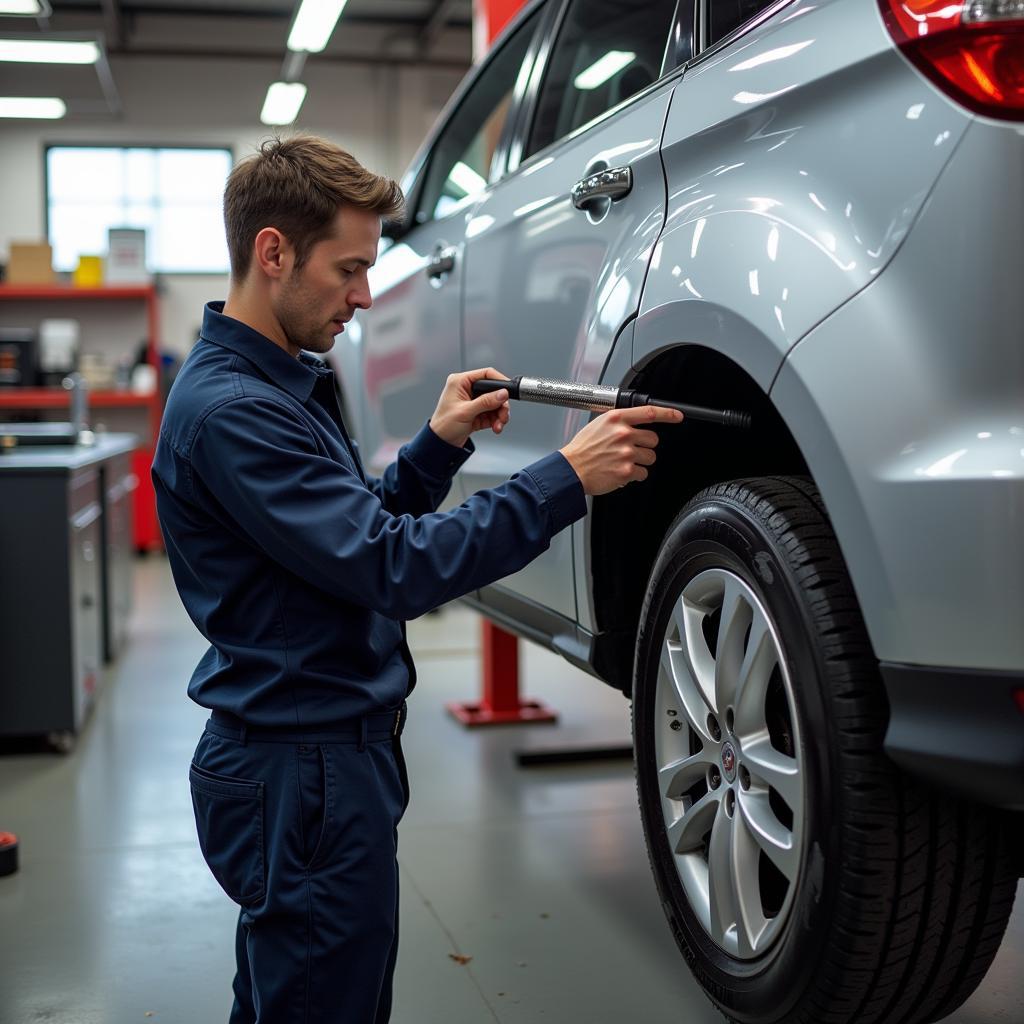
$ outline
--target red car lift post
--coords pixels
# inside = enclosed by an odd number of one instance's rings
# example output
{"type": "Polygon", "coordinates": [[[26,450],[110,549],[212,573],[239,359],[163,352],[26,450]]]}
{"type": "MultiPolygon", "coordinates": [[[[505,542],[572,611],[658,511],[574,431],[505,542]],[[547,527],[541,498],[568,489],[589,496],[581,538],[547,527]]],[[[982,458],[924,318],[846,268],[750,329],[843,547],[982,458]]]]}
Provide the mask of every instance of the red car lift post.
{"type": "Polygon", "coordinates": [[[17,837],[13,833],[0,831],[0,876],[10,875],[18,870],[18,844],[17,837]]]}
{"type": "Polygon", "coordinates": [[[539,701],[521,699],[519,695],[519,675],[518,638],[502,629],[485,618],[481,624],[481,653],[483,680],[483,696],[479,702],[451,702],[446,705],[449,712],[466,727],[489,725],[525,723],[534,724],[557,721],[557,713],[539,701]]]}

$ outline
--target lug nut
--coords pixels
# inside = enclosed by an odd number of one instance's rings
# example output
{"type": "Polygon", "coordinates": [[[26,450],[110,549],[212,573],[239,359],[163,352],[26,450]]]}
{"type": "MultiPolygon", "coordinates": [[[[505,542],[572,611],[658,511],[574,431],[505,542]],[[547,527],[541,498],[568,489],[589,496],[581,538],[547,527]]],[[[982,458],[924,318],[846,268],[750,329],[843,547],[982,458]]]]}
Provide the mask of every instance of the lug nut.
{"type": "Polygon", "coordinates": [[[748,790],[750,788],[751,780],[749,771],[742,764],[739,769],[739,778],[741,786],[744,790],[748,790]]]}
{"type": "Polygon", "coordinates": [[[717,742],[721,740],[722,735],[720,727],[716,719],[711,715],[709,715],[707,721],[709,731],[713,739],[717,742]]]}
{"type": "Polygon", "coordinates": [[[721,783],[721,774],[713,769],[710,775],[709,782],[712,789],[717,789],[721,783]]]}
{"type": "Polygon", "coordinates": [[[731,789],[728,790],[724,800],[726,814],[730,817],[732,817],[735,809],[735,792],[731,789]]]}

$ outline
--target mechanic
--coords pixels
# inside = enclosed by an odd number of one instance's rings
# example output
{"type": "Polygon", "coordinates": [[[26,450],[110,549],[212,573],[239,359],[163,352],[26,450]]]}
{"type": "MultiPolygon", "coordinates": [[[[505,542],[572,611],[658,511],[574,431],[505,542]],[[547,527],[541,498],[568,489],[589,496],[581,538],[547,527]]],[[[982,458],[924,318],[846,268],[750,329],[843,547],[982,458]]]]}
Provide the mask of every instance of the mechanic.
{"type": "Polygon", "coordinates": [[[491,368],[450,375],[433,414],[380,479],[367,476],[339,411],[332,371],[310,353],[327,353],[355,311],[372,305],[367,273],[376,258],[382,219],[399,216],[404,202],[397,183],[367,171],[350,154],[315,136],[271,140],[231,172],[223,200],[232,274],[226,303],[207,304],[200,336],[168,396],[153,467],[159,517],[175,582],[189,616],[210,644],[188,684],[189,697],[211,711],[189,772],[201,851],[219,884],[239,906],[232,1022],[381,1024],[389,1019],[397,942],[397,825],[408,802],[408,781],[399,738],[415,673],[403,622],[520,569],[547,548],[553,535],[586,514],[585,499],[647,477],[658,436],[641,425],[682,419],[678,411],[648,407],[610,412],[591,421],[564,447],[447,513],[436,513],[457,470],[473,451],[470,434],[486,428],[499,435],[510,420],[506,391],[471,399],[474,379],[503,376],[491,368]]]}

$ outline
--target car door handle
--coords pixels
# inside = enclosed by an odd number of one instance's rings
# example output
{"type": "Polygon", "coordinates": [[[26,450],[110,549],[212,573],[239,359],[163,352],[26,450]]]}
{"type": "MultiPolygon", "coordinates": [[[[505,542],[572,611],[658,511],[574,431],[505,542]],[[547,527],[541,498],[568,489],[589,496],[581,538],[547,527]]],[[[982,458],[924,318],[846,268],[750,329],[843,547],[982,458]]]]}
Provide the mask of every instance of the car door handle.
{"type": "Polygon", "coordinates": [[[624,166],[596,172],[581,179],[574,185],[571,191],[572,202],[575,208],[584,209],[593,202],[600,199],[618,200],[629,194],[634,184],[631,167],[624,166]]]}
{"type": "Polygon", "coordinates": [[[439,246],[427,262],[426,275],[433,280],[451,272],[454,268],[457,254],[456,248],[451,246],[439,246]]]}

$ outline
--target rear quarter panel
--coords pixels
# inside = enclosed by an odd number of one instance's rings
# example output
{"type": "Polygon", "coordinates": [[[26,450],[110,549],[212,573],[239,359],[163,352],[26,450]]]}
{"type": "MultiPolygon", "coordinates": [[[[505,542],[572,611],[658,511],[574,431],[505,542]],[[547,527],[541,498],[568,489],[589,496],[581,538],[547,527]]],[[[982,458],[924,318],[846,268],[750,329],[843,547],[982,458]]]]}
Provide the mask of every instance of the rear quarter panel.
{"type": "Polygon", "coordinates": [[[633,363],[640,366],[666,347],[681,343],[707,344],[736,361],[767,391],[787,352],[810,329],[873,280],[896,253],[971,119],[916,73],[893,46],[874,3],[867,0],[795,1],[738,39],[689,68],[673,97],[662,146],[669,194],[666,225],[654,255],[635,334],[633,363]]]}

